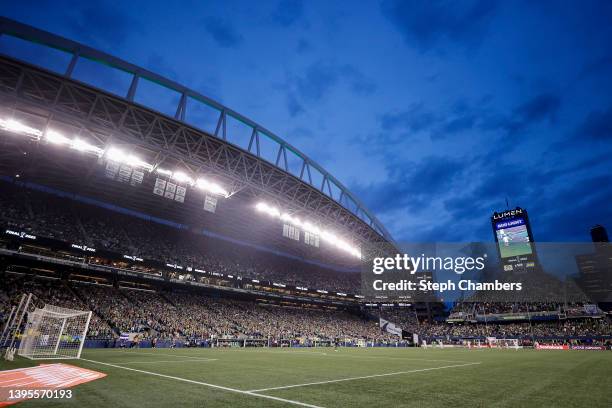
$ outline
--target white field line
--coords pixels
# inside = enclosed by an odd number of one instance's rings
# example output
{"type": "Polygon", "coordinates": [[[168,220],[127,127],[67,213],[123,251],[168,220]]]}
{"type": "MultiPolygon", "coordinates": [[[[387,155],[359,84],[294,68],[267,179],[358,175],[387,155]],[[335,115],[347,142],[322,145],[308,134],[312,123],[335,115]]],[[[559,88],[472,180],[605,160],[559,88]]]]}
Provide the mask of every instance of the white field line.
{"type": "Polygon", "coordinates": [[[114,364],[119,364],[123,365],[128,364],[145,364],[168,363],[180,363],[199,362],[218,361],[218,359],[202,358],[191,358],[193,359],[185,360],[172,360],[150,361],[136,361],[118,362],[114,362],[114,364]]]}
{"type": "Polygon", "coordinates": [[[200,385],[225,391],[247,395],[255,397],[283,402],[289,404],[312,408],[323,408],[323,407],[287,399],[255,393],[254,391],[246,391],[218,385],[198,381],[162,374],[118,365],[86,359],[81,359],[81,360],[94,363],[136,372],[140,373],[164,378],[194,384],[200,385]]]}
{"type": "Polygon", "coordinates": [[[350,381],[364,379],[398,375],[405,374],[429,371],[460,367],[482,364],[479,362],[473,362],[464,364],[452,365],[437,367],[411,370],[396,372],[363,376],[346,378],[331,380],[306,383],[259,389],[247,391],[254,393],[274,390],[278,390],[292,388],[333,383],[350,381]]]}

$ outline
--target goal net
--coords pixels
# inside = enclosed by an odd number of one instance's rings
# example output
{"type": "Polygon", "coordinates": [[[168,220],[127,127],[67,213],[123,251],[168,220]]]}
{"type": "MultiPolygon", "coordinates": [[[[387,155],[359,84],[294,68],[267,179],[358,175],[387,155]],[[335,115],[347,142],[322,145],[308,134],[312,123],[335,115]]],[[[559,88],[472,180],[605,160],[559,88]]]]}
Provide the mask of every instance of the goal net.
{"type": "Polygon", "coordinates": [[[46,304],[43,308],[38,308],[28,314],[27,323],[21,335],[18,355],[31,359],[63,359],[80,358],[91,316],[92,311],[83,311],[54,306],[46,304]]]}

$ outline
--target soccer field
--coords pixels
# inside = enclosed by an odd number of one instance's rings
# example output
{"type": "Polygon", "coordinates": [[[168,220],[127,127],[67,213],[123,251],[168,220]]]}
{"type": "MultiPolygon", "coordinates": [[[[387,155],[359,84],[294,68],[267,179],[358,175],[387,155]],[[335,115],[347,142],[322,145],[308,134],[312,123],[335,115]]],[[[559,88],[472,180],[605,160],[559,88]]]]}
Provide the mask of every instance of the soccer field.
{"type": "MultiPolygon", "coordinates": [[[[74,387],[72,400],[32,400],[20,403],[24,406],[153,407],[179,406],[222,407],[349,407],[443,407],[505,406],[520,407],[610,407],[612,402],[612,353],[597,351],[563,351],[432,349],[331,349],[308,349],[86,349],[81,360],[68,360],[64,362],[105,373],[107,377],[74,387]]],[[[13,362],[0,362],[3,370],[37,364],[20,358],[13,362]]]]}

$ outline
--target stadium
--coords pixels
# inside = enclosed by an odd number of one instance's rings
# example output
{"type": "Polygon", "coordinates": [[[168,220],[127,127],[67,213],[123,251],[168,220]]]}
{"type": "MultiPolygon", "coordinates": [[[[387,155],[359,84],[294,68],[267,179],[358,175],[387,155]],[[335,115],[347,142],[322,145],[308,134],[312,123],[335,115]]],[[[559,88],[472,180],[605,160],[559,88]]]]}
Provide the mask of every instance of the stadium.
{"type": "Polygon", "coordinates": [[[24,406],[129,406],[284,407],[574,406],[605,407],[611,402],[612,328],[608,303],[595,304],[585,301],[522,303],[461,299],[448,308],[442,300],[392,301],[365,299],[361,287],[361,266],[371,246],[395,253],[399,246],[382,222],[340,181],[304,153],[263,126],[211,98],[152,71],[83,44],[7,18],[0,18],[0,42],[6,45],[0,59],[0,319],[1,323],[0,406],[18,403],[24,406]]]}

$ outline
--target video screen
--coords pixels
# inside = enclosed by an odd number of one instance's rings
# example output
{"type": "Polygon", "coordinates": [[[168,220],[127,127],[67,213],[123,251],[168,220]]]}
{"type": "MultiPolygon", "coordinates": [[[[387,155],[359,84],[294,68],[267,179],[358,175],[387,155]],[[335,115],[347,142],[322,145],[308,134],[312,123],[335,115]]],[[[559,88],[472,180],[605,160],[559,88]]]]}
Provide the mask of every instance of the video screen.
{"type": "Polygon", "coordinates": [[[516,219],[507,221],[496,223],[496,234],[500,251],[501,258],[507,258],[532,254],[532,248],[530,243],[529,234],[524,219],[516,219]]]}

